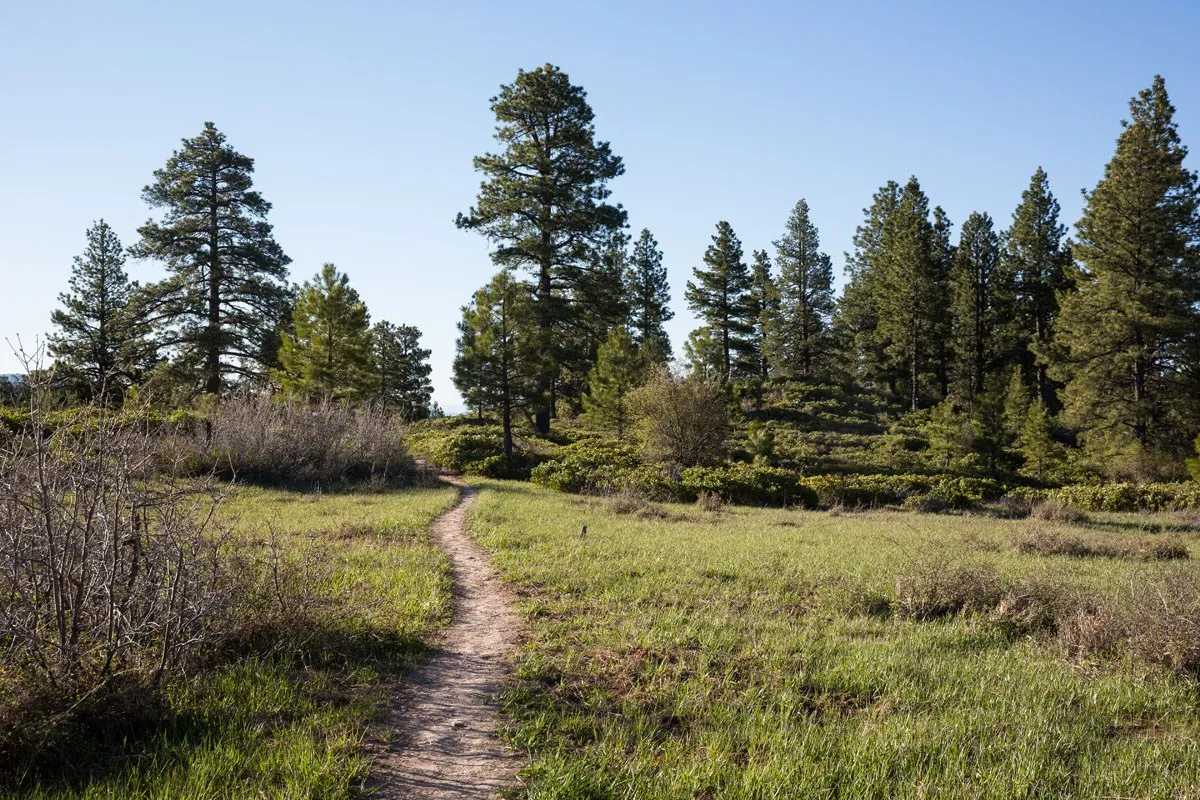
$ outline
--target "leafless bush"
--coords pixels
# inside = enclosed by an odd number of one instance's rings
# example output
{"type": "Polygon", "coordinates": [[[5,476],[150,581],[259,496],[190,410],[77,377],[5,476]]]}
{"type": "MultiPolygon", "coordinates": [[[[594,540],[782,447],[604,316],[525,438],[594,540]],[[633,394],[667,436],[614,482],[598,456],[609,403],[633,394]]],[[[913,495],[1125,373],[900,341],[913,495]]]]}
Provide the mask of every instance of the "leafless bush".
{"type": "Polygon", "coordinates": [[[1078,658],[1115,655],[1125,651],[1147,663],[1159,665],[1184,675],[1200,676],[1200,579],[1193,573],[1178,573],[1136,579],[1119,595],[1081,607],[1060,625],[1059,642],[1068,653],[1078,658]]]}
{"type": "Polygon", "coordinates": [[[1140,560],[1164,560],[1185,559],[1190,556],[1186,541],[1175,537],[1156,537],[1121,543],[1099,542],[1088,542],[1077,536],[1067,536],[1037,528],[1033,529],[1014,539],[1014,546],[1023,553],[1042,555],[1062,555],[1074,557],[1093,557],[1126,558],[1140,560]]]}
{"type": "Polygon", "coordinates": [[[1087,518],[1086,514],[1077,508],[1057,499],[1048,499],[1034,505],[1031,510],[1032,516],[1045,521],[1075,524],[1086,522],[1087,518]]]}
{"type": "Polygon", "coordinates": [[[607,504],[610,511],[617,514],[635,516],[642,519],[663,518],[667,516],[665,512],[655,506],[647,496],[643,493],[631,488],[627,488],[620,491],[615,492],[608,497],[607,504]]]}
{"type": "Polygon", "coordinates": [[[1011,497],[1006,496],[988,505],[986,509],[995,516],[1004,519],[1026,519],[1033,514],[1034,503],[1027,498],[1011,497]]]}
{"type": "Polygon", "coordinates": [[[200,469],[251,482],[273,484],[411,481],[417,472],[406,445],[406,428],[400,417],[377,407],[356,408],[327,402],[316,405],[258,395],[228,399],[210,413],[211,428],[201,433],[200,469]]]}
{"type": "Polygon", "coordinates": [[[722,511],[726,504],[723,498],[717,492],[701,491],[698,495],[696,505],[700,510],[711,513],[718,513],[722,511]]]}
{"type": "Polygon", "coordinates": [[[989,616],[990,620],[1010,635],[1033,635],[1056,632],[1062,619],[1074,612],[1081,602],[1078,593],[1069,589],[1065,583],[1052,577],[1032,575],[1007,589],[989,616]]]}
{"type": "Polygon", "coordinates": [[[897,579],[895,609],[899,616],[920,620],[930,620],[965,612],[986,612],[996,607],[1004,596],[1005,588],[998,574],[989,566],[977,564],[954,564],[931,560],[916,565],[897,579]]]}
{"type": "Polygon", "coordinates": [[[127,696],[153,694],[166,680],[186,670],[196,655],[218,638],[232,592],[222,548],[227,534],[214,517],[222,497],[210,480],[178,481],[171,469],[164,475],[151,432],[112,424],[104,411],[95,409],[74,424],[60,424],[47,434],[36,401],[30,427],[0,445],[0,746],[43,746],[80,714],[95,714],[118,689],[127,696]]]}
{"type": "Polygon", "coordinates": [[[834,503],[829,509],[828,513],[830,517],[837,517],[841,516],[844,511],[844,506],[840,503],[834,503]]]}

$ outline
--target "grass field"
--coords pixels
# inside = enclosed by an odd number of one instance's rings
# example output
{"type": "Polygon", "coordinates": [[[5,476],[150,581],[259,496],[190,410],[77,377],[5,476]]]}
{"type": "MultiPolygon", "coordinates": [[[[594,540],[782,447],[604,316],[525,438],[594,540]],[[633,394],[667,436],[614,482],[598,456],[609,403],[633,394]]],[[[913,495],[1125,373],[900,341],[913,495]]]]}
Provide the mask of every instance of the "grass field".
{"type": "Polygon", "coordinates": [[[1015,629],[995,608],[920,620],[921,593],[940,577],[983,576],[981,593],[989,586],[1054,585],[1058,595],[1120,598],[1132,588],[1170,580],[1196,585],[1194,560],[1144,561],[1145,545],[1170,536],[1174,549],[1195,550],[1196,525],[1183,518],[1109,515],[1080,524],[880,511],[842,514],[737,508],[712,513],[685,506],[662,506],[622,515],[603,500],[565,496],[525,485],[486,482],[470,523],[506,578],[517,586],[530,633],[504,701],[510,742],[532,754],[525,795],[530,798],[637,798],[1200,797],[1200,694],[1194,680],[1127,654],[1078,659],[1052,635],[1015,629]],[[1017,544],[1044,535],[1103,545],[1104,558],[1024,552],[1017,544]]]}
{"type": "Polygon", "coordinates": [[[269,597],[255,598],[251,606],[264,608],[263,619],[245,621],[242,650],[223,654],[214,668],[199,671],[195,679],[171,690],[168,713],[113,740],[101,732],[49,771],[28,776],[21,786],[0,786],[0,798],[146,798],[210,800],[214,798],[339,798],[356,796],[367,766],[361,744],[365,728],[380,706],[383,674],[403,668],[422,648],[423,640],[450,618],[448,561],[422,534],[430,519],[453,505],[457,492],[448,487],[359,494],[310,494],[238,488],[224,508],[248,557],[275,575],[269,597]]]}

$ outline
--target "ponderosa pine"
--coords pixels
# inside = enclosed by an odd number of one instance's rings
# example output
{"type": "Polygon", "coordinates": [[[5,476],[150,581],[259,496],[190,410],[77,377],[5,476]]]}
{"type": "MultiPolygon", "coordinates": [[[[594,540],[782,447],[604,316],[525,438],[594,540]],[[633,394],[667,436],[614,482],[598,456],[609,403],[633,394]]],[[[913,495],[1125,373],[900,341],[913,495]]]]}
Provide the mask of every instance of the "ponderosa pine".
{"type": "Polygon", "coordinates": [[[138,230],[142,239],[129,250],[134,257],[161,260],[170,276],[140,292],[139,307],[154,330],[157,345],[173,355],[177,363],[196,373],[201,390],[216,395],[232,379],[262,379],[272,354],[264,344],[277,334],[288,296],[286,281],[289,259],[275,241],[267,216],[272,206],[253,187],[254,160],[235,151],[210,121],[199,136],[185,140],[142,193],[150,207],[164,209],[161,221],[150,220],[138,230]]]}

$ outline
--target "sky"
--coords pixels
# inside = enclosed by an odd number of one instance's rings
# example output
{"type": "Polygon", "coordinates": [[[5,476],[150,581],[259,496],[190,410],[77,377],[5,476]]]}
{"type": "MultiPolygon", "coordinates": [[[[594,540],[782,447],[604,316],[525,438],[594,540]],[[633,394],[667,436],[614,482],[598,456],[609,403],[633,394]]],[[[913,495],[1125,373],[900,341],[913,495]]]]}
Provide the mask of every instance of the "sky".
{"type": "MultiPolygon", "coordinates": [[[[524,69],[555,63],[588,92],[598,134],[624,161],[626,173],[612,182],[613,198],[627,209],[632,233],[649,227],[664,250],[677,317],[667,326],[677,352],[696,323],[682,299],[685,285],[720,220],[730,221],[748,254],[778,239],[792,206],[804,197],[838,272],[872,195],[886,181],[918,176],[933,205],[941,205],[956,225],[976,210],[989,212],[1003,229],[1036,167],[1044,166],[1070,226],[1111,155],[1131,96],[1164,74],[1184,143],[1200,146],[1200,2],[623,2],[222,2],[79,2],[4,0],[0,5],[0,374],[19,370],[11,345],[43,337],[90,223],[104,217],[128,246],[151,213],[140,192],[176,148],[212,120],[237,150],[255,160],[255,185],[269,202],[277,240],[291,259],[291,280],[301,283],[330,261],[349,275],[375,319],[417,325],[431,351],[435,398],[448,412],[462,409],[450,372],[460,308],[494,272],[483,237],[456,229],[454,216],[474,204],[480,181],[471,157],[496,148],[489,98],[524,69]]],[[[130,260],[127,272],[142,283],[163,276],[157,263],[130,260]]]]}

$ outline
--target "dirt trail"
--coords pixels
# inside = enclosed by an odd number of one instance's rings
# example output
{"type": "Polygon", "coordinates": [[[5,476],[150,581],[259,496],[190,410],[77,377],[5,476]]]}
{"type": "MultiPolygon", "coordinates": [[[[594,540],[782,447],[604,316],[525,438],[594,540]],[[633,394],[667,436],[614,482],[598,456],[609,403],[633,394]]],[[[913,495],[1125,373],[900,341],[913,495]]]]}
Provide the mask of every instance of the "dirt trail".
{"type": "Polygon", "coordinates": [[[455,619],[425,660],[398,682],[387,711],[383,734],[395,738],[375,741],[376,759],[370,786],[374,797],[390,799],[495,798],[502,789],[517,785],[515,775],[524,759],[502,745],[496,737],[498,719],[493,700],[505,675],[507,658],[515,646],[519,627],[509,592],[465,529],[466,514],[475,497],[475,490],[456,479],[450,479],[462,493],[458,504],[431,524],[432,539],[452,559],[455,600],[455,619]]]}

